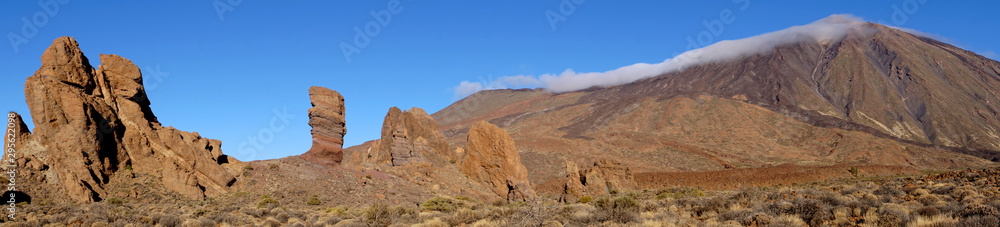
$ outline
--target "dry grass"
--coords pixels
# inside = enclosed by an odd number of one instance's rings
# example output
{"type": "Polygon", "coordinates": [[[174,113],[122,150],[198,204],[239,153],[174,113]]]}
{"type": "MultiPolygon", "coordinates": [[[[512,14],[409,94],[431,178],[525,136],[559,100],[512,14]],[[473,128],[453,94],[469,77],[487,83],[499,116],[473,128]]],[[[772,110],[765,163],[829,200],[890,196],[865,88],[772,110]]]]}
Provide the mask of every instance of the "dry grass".
{"type": "Polygon", "coordinates": [[[203,201],[144,203],[127,199],[80,205],[68,204],[22,204],[20,226],[125,226],[130,223],[134,226],[701,226],[1000,226],[1000,168],[916,177],[829,182],[792,186],[746,188],[734,191],[709,191],[687,187],[677,187],[621,193],[579,203],[563,204],[549,200],[530,203],[486,203],[464,196],[429,198],[420,204],[372,204],[360,207],[332,204],[328,207],[299,202],[284,202],[290,198],[270,195],[251,195],[245,192],[237,192],[203,201]]]}

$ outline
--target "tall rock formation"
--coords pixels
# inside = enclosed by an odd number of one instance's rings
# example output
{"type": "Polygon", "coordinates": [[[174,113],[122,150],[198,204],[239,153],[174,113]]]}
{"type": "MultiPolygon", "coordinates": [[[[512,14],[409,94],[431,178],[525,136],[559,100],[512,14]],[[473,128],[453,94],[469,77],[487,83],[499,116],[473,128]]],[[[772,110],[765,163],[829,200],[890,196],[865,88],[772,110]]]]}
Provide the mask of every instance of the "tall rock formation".
{"type": "Polygon", "coordinates": [[[565,181],[563,189],[563,193],[559,200],[563,202],[571,203],[576,202],[584,195],[584,188],[580,174],[577,166],[574,162],[567,160],[566,163],[566,172],[565,181]]]}
{"type": "Polygon", "coordinates": [[[527,178],[527,170],[521,162],[517,149],[513,140],[506,131],[494,125],[484,121],[478,121],[469,128],[465,157],[460,170],[474,181],[483,183],[490,187],[495,194],[509,201],[524,201],[533,199],[536,195],[527,178]]]}
{"type": "Polygon", "coordinates": [[[342,163],[343,157],[343,138],[346,133],[345,114],[344,97],[336,91],[323,87],[314,86],[309,88],[309,94],[312,107],[308,111],[309,120],[308,124],[312,127],[311,132],[313,139],[312,148],[301,156],[302,158],[317,163],[332,166],[342,163]]]}
{"type": "Polygon", "coordinates": [[[377,164],[389,164],[393,166],[399,166],[411,163],[427,162],[441,164],[450,160],[454,160],[455,156],[451,151],[445,137],[440,133],[437,123],[424,110],[414,107],[407,111],[402,111],[396,107],[391,107],[385,118],[381,133],[381,139],[373,143],[370,153],[371,157],[370,163],[377,164]]]}
{"type": "Polygon", "coordinates": [[[221,151],[219,140],[202,138],[198,133],[180,131],[171,127],[163,127],[152,113],[145,93],[139,68],[130,61],[116,55],[100,55],[102,65],[95,70],[80,50],[76,41],[70,37],[60,37],[42,54],[42,67],[25,82],[25,97],[35,125],[35,131],[31,138],[40,145],[41,151],[30,152],[42,157],[31,159],[41,161],[48,171],[54,171],[57,181],[70,197],[78,202],[101,201],[109,190],[105,186],[112,175],[128,166],[136,172],[146,173],[159,177],[164,187],[194,199],[224,193],[235,181],[235,177],[220,165],[229,160],[221,151]]]}

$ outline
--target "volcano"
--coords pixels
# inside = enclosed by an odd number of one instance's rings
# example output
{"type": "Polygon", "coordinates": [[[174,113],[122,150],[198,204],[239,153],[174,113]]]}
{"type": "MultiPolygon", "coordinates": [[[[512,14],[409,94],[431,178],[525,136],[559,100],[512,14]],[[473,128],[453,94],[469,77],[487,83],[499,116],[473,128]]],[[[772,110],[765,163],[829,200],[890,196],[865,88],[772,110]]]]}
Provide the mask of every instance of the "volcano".
{"type": "Polygon", "coordinates": [[[508,130],[515,138],[535,182],[558,180],[562,173],[551,166],[567,161],[586,163],[597,158],[612,158],[642,172],[670,172],[715,171],[733,168],[763,168],[782,165],[822,165],[899,166],[916,169],[958,168],[983,164],[1000,159],[1000,118],[997,114],[1000,88],[1000,63],[946,43],[879,24],[852,21],[843,37],[817,39],[798,39],[752,54],[697,64],[625,84],[556,93],[541,89],[489,90],[473,94],[432,115],[452,142],[460,144],[470,123],[484,119],[508,130]]]}

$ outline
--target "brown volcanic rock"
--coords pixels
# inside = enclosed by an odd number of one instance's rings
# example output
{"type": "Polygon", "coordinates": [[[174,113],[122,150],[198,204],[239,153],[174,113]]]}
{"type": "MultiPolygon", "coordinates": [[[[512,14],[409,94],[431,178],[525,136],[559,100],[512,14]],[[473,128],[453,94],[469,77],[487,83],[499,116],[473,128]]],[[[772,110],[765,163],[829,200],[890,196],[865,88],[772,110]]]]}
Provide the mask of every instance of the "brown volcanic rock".
{"type": "MultiPolygon", "coordinates": [[[[2,156],[0,156],[0,165],[10,164],[15,161],[22,161],[17,159],[17,152],[23,151],[26,144],[31,138],[31,133],[27,126],[24,122],[20,114],[13,112],[9,112],[3,140],[2,156]],[[13,158],[9,157],[9,152],[12,148],[15,153],[13,158]],[[10,141],[14,141],[13,145],[10,141]]],[[[6,169],[6,166],[2,167],[6,169]]],[[[24,163],[17,163],[22,164],[24,163]]],[[[25,165],[18,165],[23,166],[25,165]]]]}
{"type": "Polygon", "coordinates": [[[583,195],[587,195],[596,196],[608,194],[613,190],[621,192],[639,189],[638,185],[630,169],[618,162],[606,159],[602,159],[595,162],[591,168],[581,171],[579,171],[575,163],[571,161],[567,161],[566,177],[560,201],[565,202],[576,202],[583,195]]]}
{"type": "Polygon", "coordinates": [[[13,138],[17,146],[31,139],[31,133],[27,126],[24,122],[20,114],[12,111],[8,113],[8,118],[3,139],[4,147],[4,152],[10,146],[9,141],[13,138]]]}
{"type": "Polygon", "coordinates": [[[584,188],[578,167],[574,162],[570,161],[566,161],[566,181],[564,184],[562,195],[560,198],[560,201],[570,203],[577,202],[580,197],[583,196],[584,188]]]}
{"type": "Polygon", "coordinates": [[[171,127],[162,127],[150,110],[139,69],[131,61],[115,55],[101,55],[102,65],[97,70],[93,69],[73,38],[62,37],[55,40],[43,55],[41,68],[25,82],[26,99],[36,127],[33,138],[46,151],[35,154],[44,154],[45,165],[58,176],[58,180],[71,198],[79,202],[100,201],[107,193],[105,186],[110,176],[129,165],[136,172],[152,174],[159,177],[165,187],[190,198],[202,198],[206,195],[217,195],[225,192],[236,179],[220,165],[228,160],[220,151],[221,141],[201,138],[197,133],[182,132],[171,127]]]}
{"type": "Polygon", "coordinates": [[[483,183],[490,187],[495,194],[509,201],[524,201],[532,199],[536,196],[527,177],[527,170],[521,162],[518,152],[513,140],[505,130],[484,121],[478,121],[469,128],[467,147],[461,170],[474,181],[483,183]]]}
{"type": "Polygon", "coordinates": [[[618,162],[606,159],[595,161],[593,167],[581,173],[586,193],[596,195],[609,194],[613,189],[621,192],[638,189],[638,185],[635,180],[630,169],[618,162]]]}
{"type": "Polygon", "coordinates": [[[341,163],[343,159],[343,138],[346,132],[344,97],[336,91],[323,87],[314,86],[309,89],[310,100],[313,107],[308,110],[309,120],[313,142],[311,149],[301,156],[302,158],[316,163],[332,166],[341,163]]]}
{"type": "Polygon", "coordinates": [[[384,120],[381,139],[374,142],[371,148],[371,159],[368,163],[377,164],[389,164],[393,166],[400,166],[412,163],[429,162],[443,165],[446,160],[454,160],[454,156],[443,136],[438,129],[437,123],[424,110],[414,107],[407,111],[402,111],[396,107],[391,107],[384,120]]]}

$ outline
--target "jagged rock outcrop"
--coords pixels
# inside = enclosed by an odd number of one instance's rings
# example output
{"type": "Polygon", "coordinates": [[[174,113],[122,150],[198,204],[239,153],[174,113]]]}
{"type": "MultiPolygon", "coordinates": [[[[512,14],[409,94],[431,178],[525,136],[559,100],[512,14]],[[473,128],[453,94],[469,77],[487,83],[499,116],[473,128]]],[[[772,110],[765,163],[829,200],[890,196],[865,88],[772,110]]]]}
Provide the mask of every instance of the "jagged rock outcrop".
{"type": "Polygon", "coordinates": [[[6,130],[3,137],[4,151],[10,146],[9,142],[12,138],[15,142],[15,144],[20,144],[26,141],[30,140],[31,133],[27,126],[24,122],[20,114],[12,111],[8,113],[7,119],[7,123],[4,128],[6,130]]]}
{"type": "Polygon", "coordinates": [[[582,181],[584,185],[585,189],[588,193],[597,195],[610,193],[613,189],[622,192],[638,189],[638,185],[633,176],[630,169],[619,162],[607,159],[602,159],[595,162],[591,168],[582,172],[580,175],[583,176],[582,181]]]}
{"type": "Polygon", "coordinates": [[[575,163],[567,160],[566,181],[563,188],[563,194],[559,199],[563,202],[575,202],[583,195],[595,196],[607,194],[614,190],[621,192],[635,190],[639,188],[629,168],[616,161],[606,159],[602,159],[595,162],[591,168],[581,171],[579,171],[575,163]]]}
{"type": "Polygon", "coordinates": [[[324,87],[312,86],[309,90],[310,99],[312,106],[308,111],[309,120],[308,124],[312,127],[311,132],[313,139],[312,148],[301,156],[302,158],[317,163],[331,166],[336,165],[341,163],[343,159],[343,138],[346,134],[345,113],[344,99],[342,95],[335,91],[324,87]]]}
{"type": "Polygon", "coordinates": [[[71,198],[79,202],[101,201],[107,193],[105,186],[113,174],[129,167],[135,172],[147,173],[158,177],[166,188],[193,199],[224,193],[235,181],[234,176],[221,166],[230,159],[221,152],[219,140],[203,138],[197,133],[180,131],[171,127],[163,127],[152,113],[145,93],[139,68],[130,61],[117,55],[100,55],[102,65],[95,70],[80,50],[76,41],[70,37],[60,37],[42,55],[42,67],[25,82],[25,97],[33,119],[35,130],[31,137],[44,150],[33,153],[45,156],[32,159],[43,161],[47,171],[54,171],[58,182],[47,182],[59,184],[71,198]]]}
{"type": "Polygon", "coordinates": [[[454,154],[450,149],[445,137],[440,133],[437,123],[424,110],[414,107],[407,111],[402,111],[396,107],[391,107],[385,118],[381,133],[381,139],[373,142],[371,149],[367,152],[371,155],[370,163],[377,164],[389,164],[393,166],[399,166],[408,164],[425,162],[441,164],[454,159],[454,154]]]}
{"type": "Polygon", "coordinates": [[[7,122],[4,127],[5,131],[3,139],[3,148],[0,152],[4,155],[0,157],[0,165],[10,164],[16,161],[16,158],[12,159],[8,158],[8,151],[12,149],[15,151],[15,157],[20,154],[16,153],[21,150],[31,138],[31,133],[27,126],[24,122],[20,114],[12,111],[8,113],[7,122]],[[10,141],[14,141],[13,145],[10,141]]]}
{"type": "Polygon", "coordinates": [[[474,181],[484,183],[497,195],[509,201],[524,201],[534,199],[536,195],[527,178],[527,171],[522,163],[513,139],[508,134],[505,130],[484,121],[479,121],[472,125],[468,132],[467,147],[462,165],[461,171],[474,181]]]}
{"type": "Polygon", "coordinates": [[[584,188],[578,167],[574,162],[567,160],[566,163],[566,177],[563,189],[563,194],[560,198],[560,202],[566,202],[570,203],[577,202],[581,196],[585,195],[583,191],[584,188]]]}

